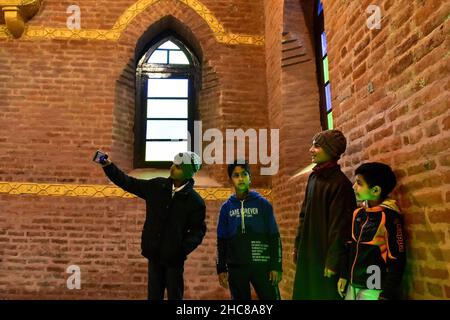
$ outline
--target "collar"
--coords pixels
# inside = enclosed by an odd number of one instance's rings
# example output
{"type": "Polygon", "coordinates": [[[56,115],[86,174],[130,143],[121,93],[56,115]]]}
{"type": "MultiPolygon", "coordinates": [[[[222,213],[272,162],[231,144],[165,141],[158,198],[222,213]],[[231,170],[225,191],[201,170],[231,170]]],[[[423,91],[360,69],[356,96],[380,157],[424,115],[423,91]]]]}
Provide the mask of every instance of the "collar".
{"type": "Polygon", "coordinates": [[[337,164],[337,160],[331,160],[324,163],[319,164],[317,165],[312,169],[314,173],[324,175],[326,175],[334,171],[334,169],[339,168],[341,167],[337,164]]]}
{"type": "Polygon", "coordinates": [[[381,203],[380,204],[373,207],[368,207],[366,202],[365,200],[363,206],[366,212],[378,212],[385,211],[386,208],[396,212],[400,212],[395,200],[388,198],[381,203]]]}
{"type": "Polygon", "coordinates": [[[188,180],[186,183],[179,187],[175,187],[173,183],[172,185],[172,193],[178,192],[182,190],[189,182],[188,180]]]}
{"type": "Polygon", "coordinates": [[[186,183],[179,187],[178,188],[174,187],[173,180],[174,179],[168,178],[167,183],[164,187],[172,191],[172,196],[174,196],[176,192],[177,193],[183,194],[188,193],[191,188],[193,188],[194,182],[194,181],[192,178],[186,181],[186,183]]]}
{"type": "Polygon", "coordinates": [[[379,212],[384,211],[384,208],[378,205],[377,206],[371,207],[364,207],[364,210],[367,212],[379,212]]]}

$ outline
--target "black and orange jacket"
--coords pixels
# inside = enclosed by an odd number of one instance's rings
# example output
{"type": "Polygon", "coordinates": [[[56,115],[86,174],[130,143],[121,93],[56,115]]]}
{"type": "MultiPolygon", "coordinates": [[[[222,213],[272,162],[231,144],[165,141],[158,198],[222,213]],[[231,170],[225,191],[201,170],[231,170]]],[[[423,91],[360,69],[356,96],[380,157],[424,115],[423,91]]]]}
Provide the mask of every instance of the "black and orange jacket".
{"type": "Polygon", "coordinates": [[[401,282],[406,260],[405,251],[405,243],[403,233],[403,220],[398,208],[394,200],[388,199],[378,206],[369,208],[358,208],[353,212],[351,238],[347,243],[347,253],[345,261],[343,261],[343,269],[345,273],[340,276],[349,280],[354,287],[364,288],[368,288],[367,283],[377,284],[368,278],[375,274],[372,266],[378,266],[380,271],[381,279],[380,283],[382,292],[380,298],[391,299],[396,297],[395,293],[401,282]]]}

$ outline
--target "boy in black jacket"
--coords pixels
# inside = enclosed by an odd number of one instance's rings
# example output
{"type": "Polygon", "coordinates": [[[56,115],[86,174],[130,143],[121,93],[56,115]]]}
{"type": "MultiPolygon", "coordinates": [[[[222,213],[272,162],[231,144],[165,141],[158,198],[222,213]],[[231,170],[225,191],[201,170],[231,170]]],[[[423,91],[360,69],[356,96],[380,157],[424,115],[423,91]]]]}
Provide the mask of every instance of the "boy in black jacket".
{"type": "Polygon", "coordinates": [[[200,168],[200,158],[194,152],[184,152],[176,155],[170,170],[170,178],[156,178],[148,180],[137,179],[127,175],[108,159],[102,159],[103,170],[112,182],[126,191],[146,200],[146,217],[142,233],[141,242],[142,255],[149,260],[148,273],[148,299],[153,300],[163,300],[166,287],[169,300],[183,300],[184,284],[183,276],[184,268],[184,262],[188,254],[194,250],[202,241],[206,233],[205,216],[205,202],[193,188],[194,182],[192,177],[200,168]]]}
{"type": "Polygon", "coordinates": [[[356,176],[356,181],[353,187],[358,201],[365,201],[365,206],[355,210],[353,215],[351,237],[347,244],[348,252],[342,261],[344,270],[338,283],[338,293],[344,297],[346,284],[350,280],[345,298],[347,300],[365,300],[394,299],[401,281],[405,265],[405,244],[403,236],[403,226],[401,214],[394,200],[387,197],[396,185],[396,177],[389,166],[381,163],[374,162],[364,164],[358,167],[355,172],[356,176]]]}
{"type": "Polygon", "coordinates": [[[278,284],[282,276],[282,250],[280,236],[271,205],[265,198],[255,191],[249,190],[250,180],[250,170],[247,161],[239,160],[228,166],[228,175],[232,181],[235,192],[221,207],[217,230],[217,246],[218,250],[217,267],[219,282],[224,288],[230,288],[232,299],[237,300],[251,300],[250,282],[252,284],[260,300],[276,300],[280,299],[278,284]]]}

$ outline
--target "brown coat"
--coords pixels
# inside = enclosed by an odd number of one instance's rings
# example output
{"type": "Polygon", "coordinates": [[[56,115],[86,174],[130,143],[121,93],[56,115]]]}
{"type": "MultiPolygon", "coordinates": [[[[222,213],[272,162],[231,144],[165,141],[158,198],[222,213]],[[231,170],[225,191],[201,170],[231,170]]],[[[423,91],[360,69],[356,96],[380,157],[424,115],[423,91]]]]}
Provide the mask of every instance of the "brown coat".
{"type": "Polygon", "coordinates": [[[351,228],[352,213],[356,207],[356,201],[351,182],[342,172],[339,165],[311,173],[308,180],[305,196],[300,213],[300,222],[295,243],[298,253],[297,267],[294,284],[293,299],[340,299],[337,290],[337,282],[340,271],[339,266],[341,258],[345,253],[345,240],[351,228]],[[337,272],[336,276],[329,278],[324,278],[324,271],[325,267],[337,272]]]}

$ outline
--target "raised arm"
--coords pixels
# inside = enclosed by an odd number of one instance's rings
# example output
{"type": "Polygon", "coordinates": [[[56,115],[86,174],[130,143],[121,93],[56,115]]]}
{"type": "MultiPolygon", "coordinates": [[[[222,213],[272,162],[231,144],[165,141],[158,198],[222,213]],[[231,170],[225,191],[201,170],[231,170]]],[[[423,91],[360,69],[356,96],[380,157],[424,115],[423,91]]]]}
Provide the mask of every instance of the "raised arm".
{"type": "Polygon", "coordinates": [[[112,182],[124,190],[144,199],[148,196],[149,188],[149,180],[136,179],[136,178],[127,175],[122,171],[113,163],[107,159],[107,162],[103,165],[103,169],[105,173],[112,182]]]}

